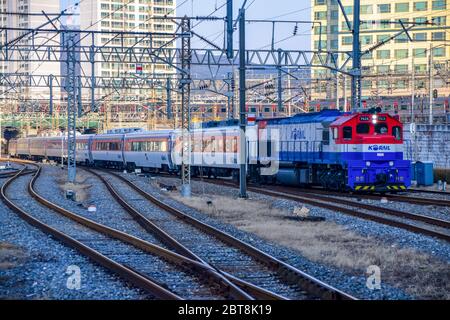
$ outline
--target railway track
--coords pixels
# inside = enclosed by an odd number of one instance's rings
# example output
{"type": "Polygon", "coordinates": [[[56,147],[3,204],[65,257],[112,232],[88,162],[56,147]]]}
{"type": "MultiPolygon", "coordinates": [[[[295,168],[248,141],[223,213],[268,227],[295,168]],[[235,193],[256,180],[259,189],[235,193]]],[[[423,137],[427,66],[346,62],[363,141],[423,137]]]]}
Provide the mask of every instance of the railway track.
{"type": "MultiPolygon", "coordinates": [[[[445,220],[435,218],[428,216],[410,213],[383,207],[371,205],[349,200],[338,198],[336,196],[342,196],[342,193],[327,193],[322,190],[316,193],[315,190],[304,191],[287,187],[270,186],[270,190],[262,187],[249,186],[248,190],[258,193],[308,204],[357,217],[391,226],[400,228],[417,233],[438,238],[443,240],[450,241],[450,222],[445,220]],[[376,212],[379,214],[372,214],[376,212]]],[[[204,179],[203,181],[209,182],[236,188],[236,184],[234,183],[222,180],[204,179]]],[[[379,197],[369,197],[372,199],[379,199],[379,197]]]]}
{"type": "Polygon", "coordinates": [[[38,167],[34,176],[28,183],[28,193],[41,205],[50,210],[59,214],[59,226],[55,217],[51,219],[42,217],[38,218],[26,211],[17,200],[8,195],[8,190],[14,182],[25,174],[25,168],[9,179],[2,187],[0,191],[3,201],[23,219],[32,225],[62,242],[145,291],[149,293],[156,298],[167,299],[181,299],[186,297],[171,290],[170,287],[175,287],[189,298],[202,299],[252,299],[252,297],[235,286],[214,270],[198,262],[120,231],[105,226],[71,212],[41,197],[34,189],[34,184],[42,169],[38,167]],[[113,251],[103,252],[106,245],[110,243],[115,240],[113,251]],[[189,285],[180,289],[182,279],[188,279],[189,285]],[[145,266],[152,266],[158,270],[165,270],[162,274],[158,271],[146,269],[145,266]],[[143,254],[150,258],[146,262],[141,260],[143,254]],[[164,281],[153,277],[158,274],[164,277],[164,281]],[[81,226],[85,228],[85,233],[79,233],[81,226]],[[119,257],[126,262],[116,262],[119,257]],[[91,232],[86,234],[86,229],[91,232]]]}
{"type": "MultiPolygon", "coordinates": [[[[270,288],[276,287],[278,294],[291,298],[304,299],[318,298],[325,299],[355,299],[354,297],[338,290],[289,265],[232,236],[204,223],[173,207],[166,204],[140,188],[131,181],[116,173],[109,171],[94,171],[88,169],[88,171],[97,176],[104,184],[114,197],[144,228],[158,236],[160,240],[178,252],[200,262],[208,265],[222,273],[232,282],[256,296],[260,295],[251,286],[270,288]],[[111,182],[111,178],[123,183],[127,189],[147,200],[164,212],[152,218],[149,218],[134,207],[131,200],[125,200],[123,187],[119,188],[117,181],[111,182]],[[170,235],[164,230],[170,230],[170,235]]],[[[135,198],[134,194],[128,198],[135,198]]]]}
{"type": "Polygon", "coordinates": [[[436,194],[448,196],[450,196],[450,192],[446,191],[431,190],[413,189],[409,189],[408,191],[415,193],[436,194]]]}
{"type": "MultiPolygon", "coordinates": [[[[349,193],[329,191],[324,190],[320,189],[299,189],[298,188],[299,192],[321,194],[326,195],[330,195],[342,197],[357,198],[375,200],[380,200],[384,197],[388,200],[420,205],[441,206],[446,207],[450,206],[450,200],[440,199],[435,199],[415,198],[415,197],[396,194],[390,194],[380,195],[357,193],[349,193]]],[[[432,194],[444,194],[449,195],[449,193],[442,193],[438,191],[425,191],[407,190],[416,193],[423,192],[432,194]]]]}

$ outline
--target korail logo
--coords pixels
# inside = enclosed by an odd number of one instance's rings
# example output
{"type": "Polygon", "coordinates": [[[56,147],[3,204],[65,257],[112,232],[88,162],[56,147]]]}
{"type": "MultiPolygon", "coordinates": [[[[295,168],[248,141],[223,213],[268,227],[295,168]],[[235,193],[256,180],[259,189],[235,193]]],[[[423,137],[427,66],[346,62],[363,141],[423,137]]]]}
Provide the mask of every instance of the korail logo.
{"type": "Polygon", "coordinates": [[[368,148],[369,151],[390,151],[391,149],[389,145],[369,145],[368,148]]]}

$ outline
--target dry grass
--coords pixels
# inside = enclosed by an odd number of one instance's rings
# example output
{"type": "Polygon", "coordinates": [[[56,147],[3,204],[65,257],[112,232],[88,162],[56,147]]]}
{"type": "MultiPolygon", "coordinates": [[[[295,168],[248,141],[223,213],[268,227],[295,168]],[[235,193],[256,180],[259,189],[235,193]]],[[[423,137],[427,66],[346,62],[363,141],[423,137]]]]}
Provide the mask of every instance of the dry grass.
{"type": "Polygon", "coordinates": [[[330,221],[312,222],[291,221],[283,218],[293,214],[273,207],[270,201],[263,201],[236,199],[224,196],[193,197],[189,199],[183,198],[175,193],[169,193],[173,198],[191,207],[232,224],[245,231],[252,232],[263,238],[286,246],[298,251],[310,260],[340,268],[351,274],[364,275],[368,265],[378,265],[381,269],[382,281],[401,288],[410,294],[419,298],[428,299],[450,299],[450,271],[449,264],[414,249],[406,248],[400,248],[370,237],[365,237],[347,229],[343,226],[330,221]],[[208,200],[213,203],[207,205],[208,200]]]}
{"type": "Polygon", "coordinates": [[[59,186],[63,191],[64,195],[67,190],[74,190],[76,197],[75,201],[81,202],[86,201],[90,196],[90,191],[91,185],[85,182],[89,178],[89,174],[82,170],[78,170],[76,177],[76,183],[71,183],[67,182],[67,179],[65,171],[60,174],[58,174],[56,178],[59,186]]]}
{"type": "Polygon", "coordinates": [[[27,256],[25,252],[21,248],[9,243],[4,242],[0,242],[0,270],[4,270],[12,268],[19,264],[25,260],[27,256]]]}

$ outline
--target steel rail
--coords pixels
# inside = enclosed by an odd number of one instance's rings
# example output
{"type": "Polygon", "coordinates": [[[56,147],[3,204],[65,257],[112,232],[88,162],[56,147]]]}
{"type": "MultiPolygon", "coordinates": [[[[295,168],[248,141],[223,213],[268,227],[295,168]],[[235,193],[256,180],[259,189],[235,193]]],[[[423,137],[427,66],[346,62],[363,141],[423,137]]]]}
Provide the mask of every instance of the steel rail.
{"type": "MultiPolygon", "coordinates": [[[[321,194],[330,195],[342,196],[347,197],[368,199],[379,200],[383,197],[389,200],[421,205],[426,205],[443,206],[445,207],[450,206],[450,200],[440,199],[420,199],[406,196],[398,195],[387,194],[383,195],[365,194],[361,193],[348,193],[340,192],[328,191],[321,189],[301,189],[302,192],[321,194]]],[[[428,193],[437,193],[437,191],[431,191],[428,193]]],[[[416,192],[421,192],[420,190],[416,192]]]]}
{"type": "Polygon", "coordinates": [[[97,177],[106,187],[113,197],[147,232],[156,236],[164,243],[182,255],[199,262],[215,270],[224,276],[227,280],[246,292],[250,293],[254,298],[268,300],[287,300],[287,298],[238,278],[215,267],[198,256],[170,235],[147,218],[127,202],[103,176],[92,170],[84,168],[84,170],[97,177]]]}
{"type": "Polygon", "coordinates": [[[237,248],[263,263],[273,270],[282,278],[288,282],[297,285],[309,294],[323,299],[336,300],[355,300],[358,299],[342,291],[327,284],[304,272],[238,239],[233,236],[203,222],[173,207],[166,204],[150,194],[146,192],[129,180],[114,172],[108,171],[108,173],[118,178],[128,185],[142,196],[162,209],[170,213],[207,234],[213,236],[227,244],[237,248]]]}
{"type": "Polygon", "coordinates": [[[430,190],[413,189],[411,188],[407,190],[414,193],[421,193],[438,194],[443,195],[450,196],[450,192],[446,191],[430,190]]]}
{"type": "MultiPolygon", "coordinates": [[[[433,225],[445,228],[450,230],[450,221],[448,221],[420,214],[410,213],[398,210],[362,203],[357,202],[343,199],[330,197],[330,196],[314,194],[314,198],[319,200],[328,201],[332,201],[332,202],[346,205],[360,208],[373,211],[377,211],[381,213],[394,216],[427,223],[433,225]]],[[[282,192],[285,192],[291,195],[310,195],[305,193],[297,191],[297,193],[290,188],[276,187],[274,190],[278,190],[282,192]]]]}
{"type": "MultiPolygon", "coordinates": [[[[432,230],[420,227],[374,215],[332,205],[332,204],[314,201],[314,199],[322,201],[332,202],[378,212],[385,214],[417,221],[422,222],[447,229],[450,229],[450,222],[448,221],[418,214],[404,212],[397,210],[375,206],[337,198],[322,196],[320,195],[347,196],[353,196],[348,194],[336,193],[328,193],[324,190],[310,190],[303,190],[295,192],[288,188],[283,188],[278,192],[274,190],[267,190],[260,187],[249,186],[249,190],[271,196],[284,198],[289,200],[306,203],[323,208],[341,212],[350,215],[392,226],[401,228],[409,231],[439,238],[450,242],[450,235],[432,230]]],[[[236,184],[227,181],[221,180],[204,179],[203,181],[215,184],[224,185],[235,188],[237,188],[236,184]]]]}
{"type": "Polygon", "coordinates": [[[39,170],[34,178],[30,181],[29,188],[30,193],[38,202],[71,219],[87,227],[103,234],[109,237],[126,243],[146,252],[156,255],[182,268],[187,268],[210,282],[215,283],[220,287],[226,296],[233,299],[246,300],[251,300],[254,298],[233,285],[228,280],[215,270],[199,262],[156,245],[148,242],[136,237],[118,230],[98,223],[92,220],[80,216],[49,201],[38,194],[34,189],[34,184],[40,173],[39,170]]]}
{"type": "MultiPolygon", "coordinates": [[[[149,279],[133,271],[122,264],[118,263],[70,236],[61,232],[54,228],[35,218],[17,205],[10,199],[6,196],[6,191],[13,181],[24,173],[25,167],[17,173],[17,174],[6,181],[2,186],[0,190],[0,195],[5,204],[26,222],[70,247],[107,269],[117,274],[122,278],[127,280],[136,286],[153,295],[158,298],[165,299],[171,299],[180,300],[181,297],[160,286],[149,279]]],[[[34,177],[38,175],[40,169],[38,169],[34,177]]]]}
{"type": "Polygon", "coordinates": [[[261,188],[249,187],[249,190],[258,193],[265,194],[271,196],[284,198],[286,199],[304,203],[343,213],[368,220],[387,225],[400,228],[417,233],[439,238],[450,242],[450,235],[443,233],[402,222],[371,214],[362,212],[356,210],[338,206],[320,201],[334,201],[334,198],[328,198],[324,200],[315,201],[316,195],[312,193],[307,195],[308,197],[290,194],[286,194],[285,192],[270,191],[261,188]]]}

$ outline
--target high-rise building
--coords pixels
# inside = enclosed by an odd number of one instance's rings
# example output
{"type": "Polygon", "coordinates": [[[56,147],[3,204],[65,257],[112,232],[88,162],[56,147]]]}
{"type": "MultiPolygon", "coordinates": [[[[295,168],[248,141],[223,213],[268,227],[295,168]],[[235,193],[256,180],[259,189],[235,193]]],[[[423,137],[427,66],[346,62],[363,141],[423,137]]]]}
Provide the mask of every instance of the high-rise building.
{"type": "MultiPolygon", "coordinates": [[[[59,1],[49,0],[0,0],[0,21],[2,27],[16,28],[16,30],[10,30],[1,33],[1,43],[13,40],[28,31],[25,29],[35,28],[48,21],[46,17],[40,14],[43,10],[50,15],[60,13],[60,8],[59,1]],[[37,13],[36,15],[30,13],[37,13]]],[[[18,60],[23,57],[23,61],[0,61],[0,72],[4,74],[39,75],[59,75],[59,64],[52,62],[39,62],[27,61],[26,57],[21,56],[16,52],[12,52],[13,57],[18,60]]],[[[28,104],[38,104],[42,101],[49,101],[49,92],[48,88],[39,88],[26,85],[18,85],[14,88],[8,84],[1,87],[2,99],[7,95],[28,104]]],[[[42,31],[38,36],[34,37],[34,45],[38,46],[44,43],[57,44],[59,39],[51,39],[53,34],[48,34],[42,31]]],[[[32,42],[30,38],[24,37],[18,44],[22,46],[31,46],[32,42]]],[[[59,88],[55,88],[54,93],[55,96],[59,95],[59,88]]],[[[31,51],[30,58],[34,58],[31,51]]],[[[60,25],[56,21],[54,25],[60,25]]]]}
{"type": "MultiPolygon", "coordinates": [[[[450,47],[448,43],[450,36],[450,3],[446,0],[380,0],[363,0],[360,7],[361,19],[360,35],[361,47],[363,52],[402,30],[401,21],[407,29],[413,23],[418,23],[408,31],[412,41],[405,32],[394,39],[362,56],[362,97],[365,105],[378,105],[388,108],[396,105],[403,109],[409,109],[413,94],[416,98],[415,105],[420,102],[420,97],[430,96],[430,60],[432,68],[431,93],[436,89],[439,98],[434,101],[437,107],[447,104],[450,91],[448,80],[450,59],[450,47]]],[[[313,50],[352,51],[352,35],[336,0],[312,0],[311,19],[317,22],[314,28],[311,44],[313,50]]],[[[340,99],[338,104],[343,107],[343,96],[350,96],[350,77],[346,79],[346,91],[342,76],[324,69],[314,69],[312,74],[315,78],[328,80],[317,81],[312,91],[312,101],[323,106],[335,105],[336,93],[340,99]]],[[[353,24],[353,0],[341,0],[351,24],[353,24]]],[[[346,57],[345,53],[337,56],[341,65],[346,57]]],[[[346,68],[351,69],[351,60],[346,68]]],[[[424,99],[427,105],[428,100],[424,99]]]]}
{"type": "MultiPolygon", "coordinates": [[[[80,30],[109,31],[155,32],[172,33],[176,31],[176,23],[167,19],[157,19],[166,16],[175,16],[175,0],[84,0],[80,5],[80,30]]],[[[129,63],[120,63],[113,61],[104,61],[100,63],[95,63],[94,70],[96,77],[115,78],[125,77],[150,78],[154,75],[174,74],[176,69],[163,63],[150,63],[150,56],[143,56],[139,64],[129,63]]],[[[119,47],[156,48],[163,46],[167,48],[176,48],[176,41],[169,42],[170,38],[149,37],[145,39],[141,37],[128,37],[124,39],[117,37],[113,34],[96,34],[94,40],[97,46],[119,47]]],[[[106,96],[117,102],[127,100],[133,104],[139,103],[145,105],[154,100],[156,95],[161,96],[163,92],[162,87],[156,90],[140,89],[142,90],[132,89],[121,90],[120,95],[114,92],[113,88],[97,89],[96,95],[99,97],[106,96]]],[[[83,69],[86,75],[90,75],[92,68],[88,63],[83,63],[83,69]]]]}

